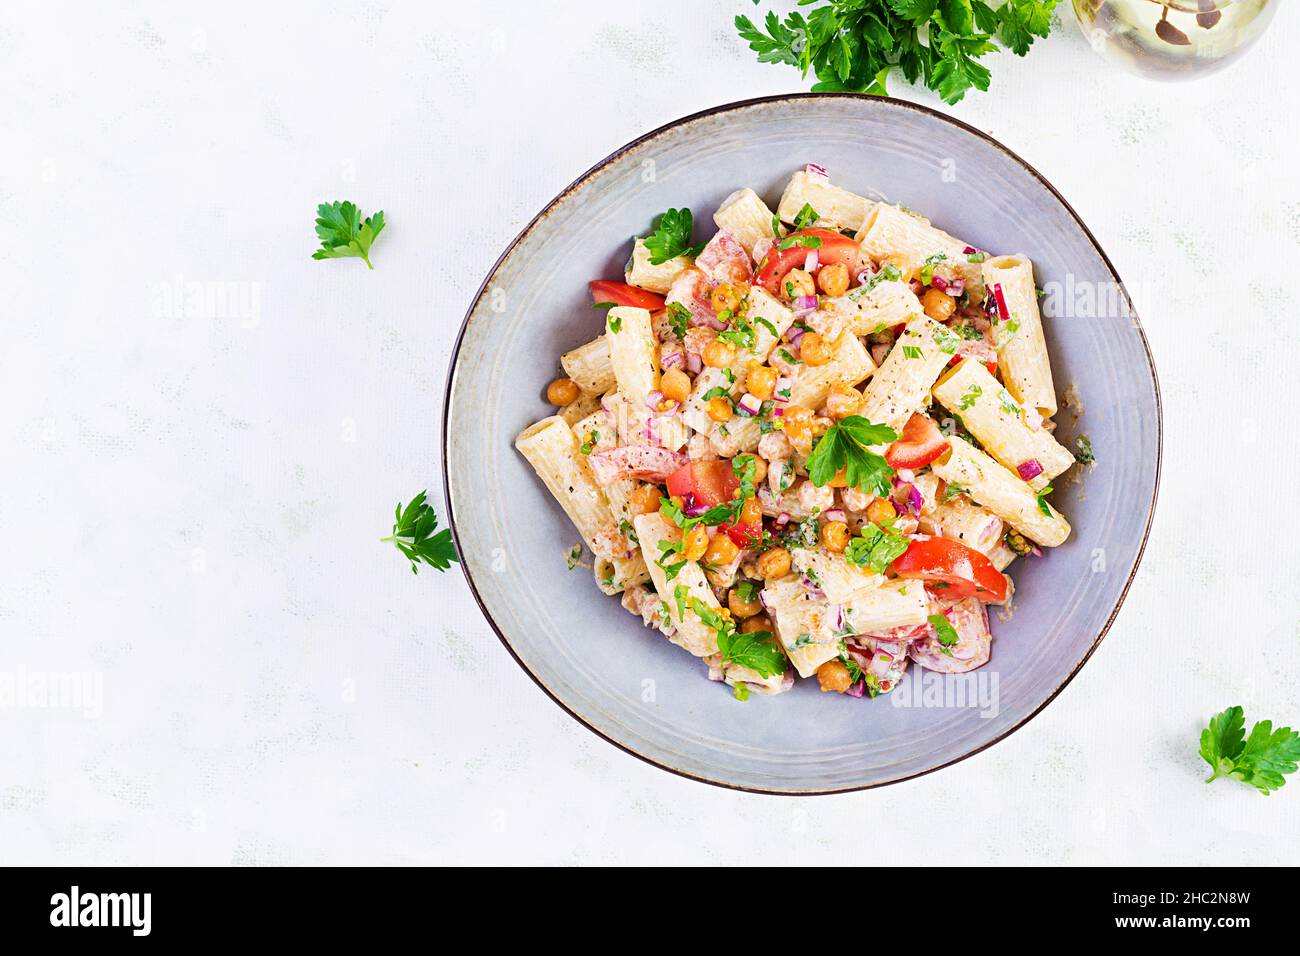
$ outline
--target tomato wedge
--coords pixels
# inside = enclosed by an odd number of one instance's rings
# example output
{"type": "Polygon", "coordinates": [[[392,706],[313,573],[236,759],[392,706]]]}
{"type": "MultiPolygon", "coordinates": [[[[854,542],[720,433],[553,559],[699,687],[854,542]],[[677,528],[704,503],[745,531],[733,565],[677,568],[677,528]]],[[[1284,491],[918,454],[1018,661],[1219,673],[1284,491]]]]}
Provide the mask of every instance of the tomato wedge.
{"type": "Polygon", "coordinates": [[[937,424],[926,416],[914,412],[906,423],[899,438],[886,449],[885,458],[889,465],[896,469],[917,469],[930,463],[940,456],[947,447],[947,442],[937,424]]]}
{"type": "Polygon", "coordinates": [[[611,280],[594,280],[588,283],[594,304],[599,305],[610,303],[619,306],[628,306],[646,309],[653,312],[665,308],[665,297],[622,282],[611,280]]]}
{"type": "Polygon", "coordinates": [[[688,504],[710,507],[731,500],[740,482],[729,460],[719,460],[709,461],[694,461],[680,467],[668,477],[667,486],[670,495],[691,499],[688,504]]]}
{"type": "Polygon", "coordinates": [[[819,246],[814,249],[801,245],[793,245],[784,249],[773,248],[764,259],[754,280],[774,295],[779,295],[781,281],[791,269],[802,266],[810,252],[817,252],[819,266],[842,264],[848,268],[851,278],[859,271],[862,256],[861,247],[854,239],[829,229],[813,227],[789,233],[780,243],[785,243],[796,237],[813,237],[821,241],[819,246]]]}
{"type": "Polygon", "coordinates": [[[1003,603],[1007,596],[1007,580],[984,554],[952,539],[939,537],[925,540],[912,541],[905,552],[890,566],[900,578],[924,581],[945,598],[958,600],[973,596],[986,603],[1003,603]]]}
{"type": "MultiPolygon", "coordinates": [[[[736,497],[740,482],[730,461],[721,459],[712,461],[695,461],[681,467],[669,476],[666,484],[670,496],[680,497],[690,505],[706,508],[731,501],[736,497]]],[[[754,546],[761,537],[762,512],[751,499],[750,505],[741,512],[740,521],[719,524],[719,530],[729,536],[741,548],[754,546]]]]}

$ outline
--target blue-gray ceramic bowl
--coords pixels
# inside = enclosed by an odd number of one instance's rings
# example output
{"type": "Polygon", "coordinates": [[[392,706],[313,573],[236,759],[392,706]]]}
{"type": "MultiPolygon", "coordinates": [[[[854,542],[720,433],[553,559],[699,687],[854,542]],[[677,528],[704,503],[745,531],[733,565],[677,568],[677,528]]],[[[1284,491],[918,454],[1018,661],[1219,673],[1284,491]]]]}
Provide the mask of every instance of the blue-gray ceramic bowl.
{"type": "MultiPolygon", "coordinates": [[[[1118,277],[1093,236],[1053,187],[1015,154],[971,127],[913,103],[847,94],[804,94],[751,100],[701,112],[644,135],[583,174],[528,225],[491,270],[469,311],[452,358],[444,422],[444,462],[448,512],[466,576],[485,615],[509,652],[551,698],[595,733],[644,760],[693,779],[746,790],[792,794],[841,792],[904,780],[969,757],[1020,727],[1059,693],[1099,644],[1131,584],[1152,519],[1160,467],[1161,411],[1153,358],[1118,277]],[[691,207],[710,233],[712,211],[735,187],[752,186],[773,205],[791,172],[810,160],[829,168],[834,182],[861,193],[872,191],[930,216],[936,224],[982,249],[1030,255],[1048,298],[1046,326],[1058,389],[1072,390],[1083,417],[1057,416],[1065,442],[1088,434],[1098,463],[1059,487],[1055,499],[1075,529],[1065,546],[1012,565],[1017,591],[1011,619],[994,621],[993,660],[982,669],[985,706],[930,706],[944,686],[918,684],[916,667],[890,696],[870,701],[820,693],[815,681],[801,681],[789,694],[737,702],[726,686],[706,680],[703,666],[597,591],[588,570],[567,571],[563,553],[579,537],[512,444],[524,426],[552,412],[542,392],[557,370],[557,356],[599,334],[603,315],[589,306],[588,279],[620,276],[631,238],[667,207],[691,207]]],[[[930,677],[956,693],[958,676],[930,677]]]]}

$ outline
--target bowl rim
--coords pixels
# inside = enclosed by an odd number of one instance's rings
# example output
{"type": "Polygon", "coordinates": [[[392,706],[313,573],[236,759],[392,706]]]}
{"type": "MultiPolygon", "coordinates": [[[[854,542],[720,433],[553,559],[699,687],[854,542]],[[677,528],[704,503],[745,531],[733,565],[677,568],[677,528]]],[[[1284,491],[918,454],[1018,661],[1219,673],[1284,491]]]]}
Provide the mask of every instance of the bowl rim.
{"type": "Polygon", "coordinates": [[[1052,183],[1030,163],[986,132],[932,107],[893,97],[851,92],[830,92],[773,94],[725,103],[680,117],[641,135],[618,148],[580,174],[525,225],[494,262],[472,298],[454,342],[444,384],[441,443],[443,496],[447,520],[458,555],[462,551],[451,496],[448,429],[455,374],[463,342],[470,320],[499,269],[534,228],[599,171],[629,151],[669,131],[699,119],[771,103],[789,103],[830,98],[861,101],[919,113],[948,124],[993,146],[1035,178],[1068,212],[1104,264],[1122,294],[1144,350],[1153,385],[1156,415],[1156,458],[1153,490],[1133,567],[1104,625],[1078,662],[1044,700],[1018,722],[985,743],[961,755],[915,773],[861,785],[824,789],[793,790],[743,785],[690,772],[641,753],[598,728],[558,697],[520,657],[488,609],[466,564],[457,561],[481,614],[515,662],[554,703],[582,726],[620,750],[655,767],[687,779],[730,790],[777,796],[818,796],[858,792],[896,784],[942,770],[983,752],[1018,731],[1047,707],[1075,677],[1092,656],[1118,616],[1139,569],[1153,525],[1163,462],[1163,407],[1157,370],[1150,344],[1130,295],[1115,267],[1085,222],[1052,183]]]}

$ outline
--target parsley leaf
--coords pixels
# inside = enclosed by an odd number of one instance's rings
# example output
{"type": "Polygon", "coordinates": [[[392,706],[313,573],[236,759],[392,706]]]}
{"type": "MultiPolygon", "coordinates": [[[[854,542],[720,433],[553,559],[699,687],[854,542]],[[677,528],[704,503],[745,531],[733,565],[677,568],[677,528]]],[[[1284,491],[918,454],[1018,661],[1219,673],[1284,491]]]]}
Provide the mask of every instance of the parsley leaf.
{"type": "Polygon", "coordinates": [[[1040,490],[1037,495],[1037,506],[1040,512],[1047,517],[1052,518],[1052,510],[1045,497],[1055,489],[1049,484],[1040,490]]]}
{"type": "Polygon", "coordinates": [[[674,580],[686,563],[686,559],[670,562],[671,558],[681,554],[684,548],[684,541],[673,542],[662,540],[657,543],[661,552],[659,558],[656,559],[656,564],[663,569],[667,580],[674,580]]]}
{"type": "Polygon", "coordinates": [[[450,563],[458,561],[449,528],[436,532],[438,521],[434,508],[426,502],[426,491],[422,491],[404,507],[399,501],[396,509],[392,535],[380,540],[393,543],[411,563],[413,573],[418,574],[418,566],[422,562],[441,571],[447,570],[450,563]]]}
{"type": "Polygon", "coordinates": [[[857,567],[867,567],[878,573],[883,573],[892,562],[907,550],[909,539],[905,536],[895,534],[873,523],[867,523],[863,527],[859,536],[850,540],[844,552],[847,561],[857,567]]]}
{"type": "Polygon", "coordinates": [[[951,648],[959,642],[959,636],[955,628],[945,615],[941,614],[929,615],[927,620],[933,628],[940,644],[946,648],[951,648]]]}
{"type": "Polygon", "coordinates": [[[676,209],[670,208],[657,218],[655,230],[643,240],[650,255],[650,264],[661,265],[678,256],[697,257],[704,247],[704,243],[692,247],[690,239],[693,227],[693,217],[690,208],[676,209]]]}
{"type": "Polygon", "coordinates": [[[1274,730],[1270,720],[1255,723],[1248,737],[1244,736],[1244,712],[1240,706],[1233,706],[1214,716],[1200,735],[1200,754],[1214,771],[1207,783],[1222,777],[1234,777],[1257,788],[1264,796],[1286,784],[1283,776],[1295,772],[1300,761],[1300,735],[1287,726],[1274,730]]]}
{"type": "Polygon", "coordinates": [[[796,215],[793,225],[796,230],[803,229],[814,225],[820,217],[815,209],[806,202],[796,215]]]}
{"type": "Polygon", "coordinates": [[[785,657],[769,631],[737,632],[732,621],[697,598],[690,597],[691,608],[705,625],[715,631],[722,659],[753,670],[766,679],[785,672],[786,667],[785,657]]]}
{"type": "Polygon", "coordinates": [[[383,210],[363,219],[360,210],[353,202],[336,202],[318,205],[315,230],[321,242],[321,248],[313,253],[312,258],[318,260],[330,258],[361,257],[368,267],[373,270],[368,254],[373,243],[385,226],[383,210]]]}
{"type": "Polygon", "coordinates": [[[881,455],[869,450],[868,446],[888,444],[898,438],[898,434],[887,426],[874,424],[865,418],[855,415],[846,417],[828,429],[813,449],[806,462],[809,477],[815,486],[826,486],[843,468],[848,486],[859,488],[882,497],[890,493],[890,479],[894,472],[881,455]]]}
{"type": "Polygon", "coordinates": [[[782,18],[770,10],[760,27],[744,15],[733,20],[739,35],[761,62],[786,64],[817,77],[813,91],[846,90],[886,96],[888,74],[897,67],[909,82],[922,82],[949,103],[959,102],[969,89],[988,90],[991,76],[981,59],[998,48],[995,37],[1021,57],[1027,53],[1035,37],[1046,37],[1051,29],[1051,14],[1061,0],[1008,0],[996,8],[986,0],[800,0],[800,9],[782,18]]]}
{"type": "Polygon", "coordinates": [[[688,309],[679,302],[669,303],[667,309],[670,326],[679,340],[685,340],[691,315],[688,309]]]}

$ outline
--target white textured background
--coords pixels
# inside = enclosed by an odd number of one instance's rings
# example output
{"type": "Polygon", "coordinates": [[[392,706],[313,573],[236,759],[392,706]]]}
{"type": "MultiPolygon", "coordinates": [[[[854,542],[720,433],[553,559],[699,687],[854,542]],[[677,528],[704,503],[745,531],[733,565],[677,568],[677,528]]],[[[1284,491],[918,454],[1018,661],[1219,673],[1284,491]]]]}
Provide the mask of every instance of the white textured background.
{"type": "Polygon", "coordinates": [[[0,675],[85,671],[103,678],[103,716],[25,706],[0,708],[0,861],[65,863],[580,862],[824,862],[1017,863],[1295,862],[1300,844],[1300,780],[1268,800],[1233,782],[1202,786],[1196,734],[1209,714],[1238,701],[1251,717],[1300,722],[1300,512],[1289,506],[1300,462],[1278,386],[1296,375],[1300,241],[1295,3],[1288,3],[1251,57],[1199,85],[1155,86],[1106,67],[1070,22],[1026,59],[997,58],[993,90],[951,110],[1027,157],[1078,208],[1133,289],[1158,361],[1166,407],[1165,479],[1151,545],[1123,613],[1091,663],[1050,708],[1010,739],[950,770],[880,791],[832,798],[788,799],[735,794],[682,780],[628,757],[575,724],[527,680],[482,621],[458,572],[412,576],[398,554],[381,543],[394,502],[428,485],[439,501],[439,420],[447,355],[469,297],[507,240],[572,177],[627,140],[675,117],[733,99],[803,88],[789,68],[758,65],[729,25],[749,2],[279,3],[60,5],[28,0],[0,11],[0,209],[6,232],[0,263],[0,675]],[[311,262],[313,206],[335,197],[386,210],[391,226],[376,246],[373,274],[356,261],[311,262]],[[169,311],[159,289],[174,282],[241,283],[250,308],[241,317],[169,311]]]}

